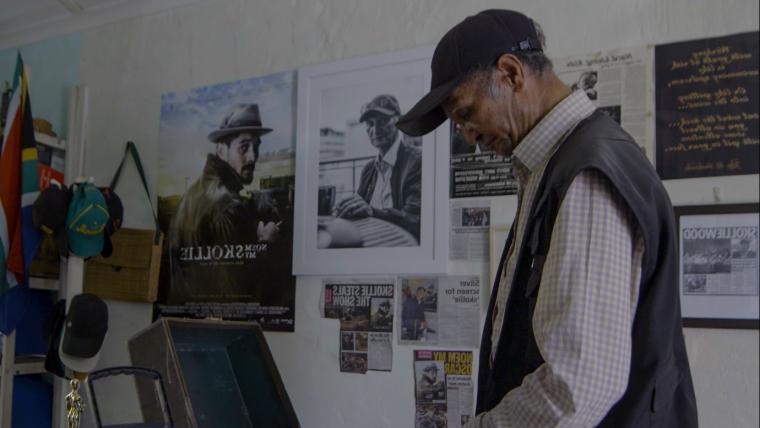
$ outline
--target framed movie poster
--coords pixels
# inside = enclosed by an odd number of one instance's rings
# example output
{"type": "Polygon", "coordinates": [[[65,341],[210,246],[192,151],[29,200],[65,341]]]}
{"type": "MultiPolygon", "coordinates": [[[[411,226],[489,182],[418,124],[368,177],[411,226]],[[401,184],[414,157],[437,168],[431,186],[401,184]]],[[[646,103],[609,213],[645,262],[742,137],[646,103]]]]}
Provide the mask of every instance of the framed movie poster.
{"type": "Polygon", "coordinates": [[[305,67],[298,71],[298,128],[294,255],[294,274],[342,274],[443,273],[446,269],[448,238],[447,230],[448,158],[449,127],[445,124],[425,137],[411,137],[400,132],[395,125],[399,117],[411,108],[429,89],[432,47],[414,49],[305,67]]]}
{"type": "Polygon", "coordinates": [[[757,204],[736,204],[732,205],[684,206],[675,208],[678,232],[679,262],[679,288],[684,325],[688,327],[721,328],[750,328],[757,329],[759,325],[758,246],[759,217],[757,204]]]}
{"type": "Polygon", "coordinates": [[[294,331],[295,278],[292,274],[292,248],[295,140],[294,111],[294,72],[285,72],[265,76],[162,94],[159,142],[159,178],[158,182],[159,218],[162,229],[167,236],[162,263],[162,290],[159,308],[161,315],[197,318],[211,317],[234,320],[257,320],[265,330],[294,331]]]}

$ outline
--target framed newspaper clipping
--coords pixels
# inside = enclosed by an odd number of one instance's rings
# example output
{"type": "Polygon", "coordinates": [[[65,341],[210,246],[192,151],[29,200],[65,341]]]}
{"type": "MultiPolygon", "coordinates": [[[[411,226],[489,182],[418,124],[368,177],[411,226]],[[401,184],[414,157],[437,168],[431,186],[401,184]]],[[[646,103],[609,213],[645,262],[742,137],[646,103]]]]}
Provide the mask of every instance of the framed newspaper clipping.
{"type": "Polygon", "coordinates": [[[399,117],[405,113],[429,90],[431,46],[300,68],[298,75],[298,113],[294,255],[294,273],[300,275],[445,273],[448,252],[447,216],[449,127],[444,124],[436,131],[423,137],[411,137],[400,132],[395,125],[399,117]]]}
{"type": "Polygon", "coordinates": [[[758,204],[743,204],[675,207],[678,234],[679,260],[679,286],[684,326],[708,328],[740,328],[759,329],[758,236],[759,225],[758,204]]]}

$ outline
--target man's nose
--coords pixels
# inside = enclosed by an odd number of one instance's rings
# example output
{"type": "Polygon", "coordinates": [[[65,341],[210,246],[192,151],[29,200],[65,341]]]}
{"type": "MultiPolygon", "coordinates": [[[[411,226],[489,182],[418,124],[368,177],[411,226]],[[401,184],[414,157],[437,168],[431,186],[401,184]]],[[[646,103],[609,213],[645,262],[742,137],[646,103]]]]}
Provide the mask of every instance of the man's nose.
{"type": "Polygon", "coordinates": [[[460,128],[462,134],[466,141],[470,145],[475,145],[479,143],[478,138],[479,135],[471,124],[466,124],[460,128]]]}

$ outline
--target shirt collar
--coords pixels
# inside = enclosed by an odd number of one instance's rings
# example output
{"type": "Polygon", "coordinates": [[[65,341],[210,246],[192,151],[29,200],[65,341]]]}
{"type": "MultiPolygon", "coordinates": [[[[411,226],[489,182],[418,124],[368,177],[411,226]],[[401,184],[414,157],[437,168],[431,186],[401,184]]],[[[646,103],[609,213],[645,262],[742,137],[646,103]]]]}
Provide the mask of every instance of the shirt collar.
{"type": "Polygon", "coordinates": [[[537,168],[545,158],[549,156],[555,146],[567,132],[574,128],[579,122],[592,114],[595,108],[583,90],[576,90],[562,100],[533,127],[516,148],[513,153],[519,164],[531,172],[537,168]]]}
{"type": "Polygon", "coordinates": [[[393,144],[387,152],[382,157],[379,152],[377,157],[378,161],[383,161],[387,163],[392,167],[394,166],[397,159],[401,138],[401,132],[399,131],[393,144]]]}

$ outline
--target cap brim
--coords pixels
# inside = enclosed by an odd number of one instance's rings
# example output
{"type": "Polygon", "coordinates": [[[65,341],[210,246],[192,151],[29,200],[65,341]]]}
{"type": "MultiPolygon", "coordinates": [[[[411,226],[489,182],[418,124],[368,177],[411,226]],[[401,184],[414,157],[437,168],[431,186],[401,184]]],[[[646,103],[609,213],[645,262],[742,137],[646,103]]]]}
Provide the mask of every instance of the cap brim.
{"type": "Polygon", "coordinates": [[[208,136],[208,140],[215,143],[226,136],[243,132],[249,132],[254,133],[258,135],[263,135],[268,133],[272,131],[272,128],[268,128],[255,126],[249,126],[245,127],[241,127],[222,129],[211,132],[208,136]]]}
{"type": "Polygon", "coordinates": [[[104,244],[104,233],[98,233],[97,235],[87,236],[79,236],[75,239],[69,239],[69,248],[70,252],[80,257],[91,257],[97,255],[103,250],[104,244]]]}
{"type": "Polygon", "coordinates": [[[359,121],[364,122],[369,117],[373,115],[378,115],[378,114],[386,116],[395,116],[399,114],[399,112],[381,108],[373,108],[366,111],[360,116],[359,121]]]}
{"type": "Polygon", "coordinates": [[[76,357],[59,350],[59,355],[61,363],[72,371],[80,373],[91,373],[97,366],[100,356],[99,352],[95,353],[92,357],[76,357]]]}
{"type": "Polygon", "coordinates": [[[403,133],[412,136],[422,136],[434,130],[444,122],[447,118],[441,105],[445,101],[456,86],[460,83],[461,79],[454,79],[433,89],[419,101],[404,115],[399,120],[396,125],[403,133]]]}

